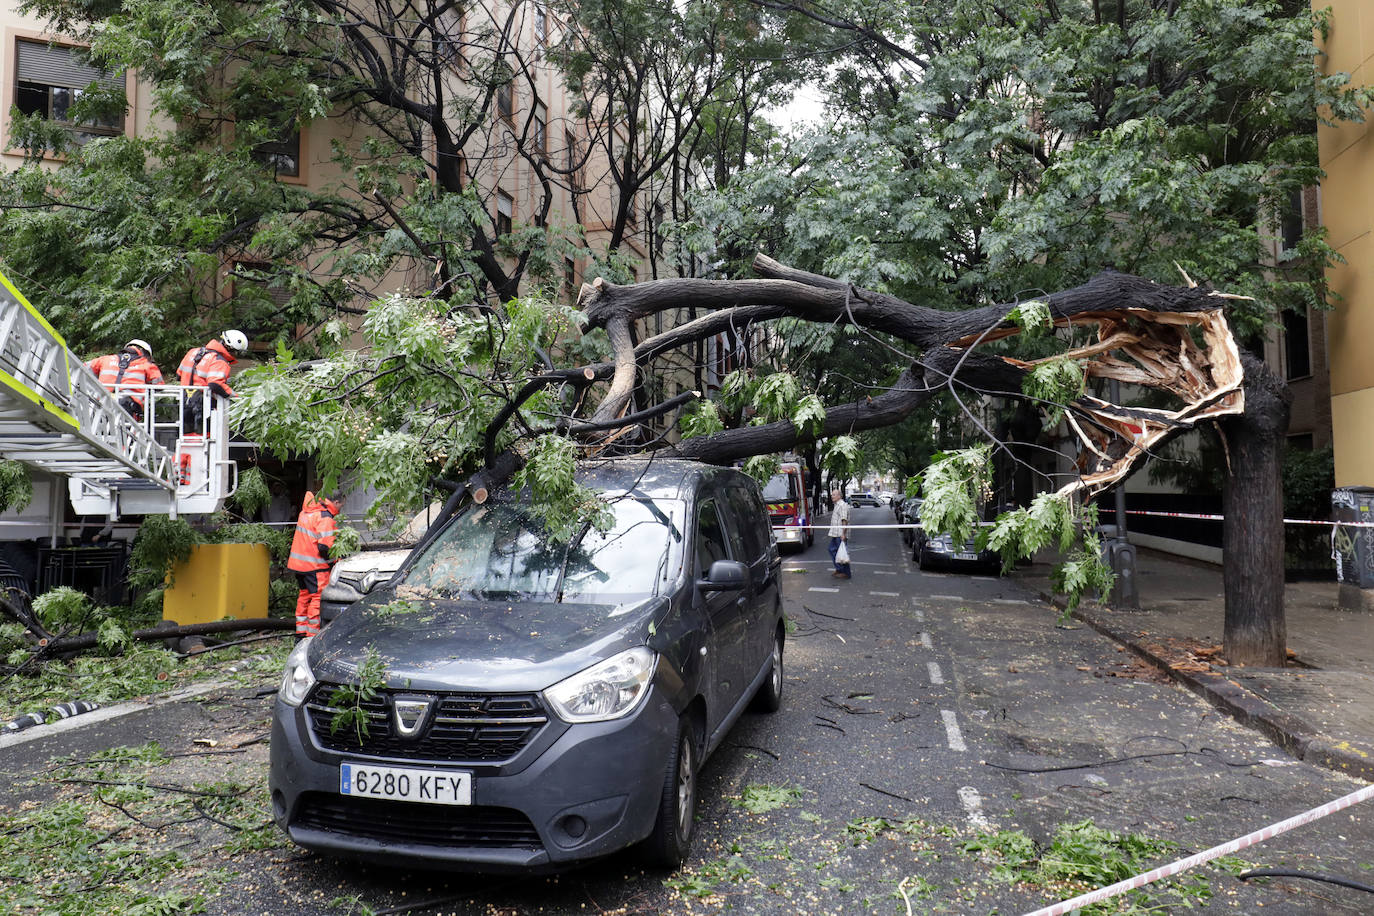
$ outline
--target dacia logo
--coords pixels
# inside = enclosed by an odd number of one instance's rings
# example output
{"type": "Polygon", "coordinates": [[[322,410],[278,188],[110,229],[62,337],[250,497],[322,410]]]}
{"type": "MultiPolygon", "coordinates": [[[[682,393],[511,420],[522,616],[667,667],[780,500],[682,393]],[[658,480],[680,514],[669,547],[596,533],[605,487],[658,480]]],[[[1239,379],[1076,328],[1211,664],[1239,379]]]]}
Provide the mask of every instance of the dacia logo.
{"type": "Polygon", "coordinates": [[[402,698],[398,697],[393,700],[393,719],[397,734],[403,738],[412,739],[418,736],[426,723],[431,705],[431,700],[427,698],[402,698]]]}

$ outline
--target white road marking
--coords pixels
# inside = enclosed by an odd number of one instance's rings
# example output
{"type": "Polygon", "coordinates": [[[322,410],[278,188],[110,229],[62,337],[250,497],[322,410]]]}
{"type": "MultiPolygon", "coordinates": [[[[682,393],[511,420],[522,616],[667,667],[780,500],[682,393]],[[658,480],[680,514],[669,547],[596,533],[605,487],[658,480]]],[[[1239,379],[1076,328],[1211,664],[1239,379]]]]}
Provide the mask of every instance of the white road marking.
{"type": "Polygon", "coordinates": [[[941,714],[947,733],[947,742],[951,750],[963,752],[968,750],[960,730],[955,712],[951,710],[941,710],[941,714]]]}
{"type": "Polygon", "coordinates": [[[914,609],[914,618],[919,622],[924,622],[925,619],[924,610],[918,607],[914,609]]]}
{"type": "Polygon", "coordinates": [[[991,830],[991,825],[982,811],[980,793],[972,786],[963,786],[958,791],[958,797],[966,812],[971,825],[978,829],[985,830],[991,830]]]}
{"type": "Polygon", "coordinates": [[[971,576],[970,578],[974,581],[990,581],[992,582],[999,581],[996,577],[982,576],[971,576]]]}
{"type": "Polygon", "coordinates": [[[928,667],[931,683],[934,685],[941,685],[945,683],[944,678],[938,662],[928,662],[928,667]]]}
{"type": "Polygon", "coordinates": [[[809,587],[809,591],[816,592],[837,593],[840,589],[831,587],[813,587],[809,587]]]}
{"type": "Polygon", "coordinates": [[[869,594],[874,596],[891,597],[898,597],[901,595],[895,592],[879,591],[870,591],[869,594]]]}
{"type": "MultiPolygon", "coordinates": [[[[796,564],[817,565],[833,565],[829,559],[824,560],[792,560],[788,562],[796,564]]],[[[889,567],[895,565],[891,563],[884,563],[861,561],[851,561],[851,565],[856,565],[880,567],[889,567]]]]}
{"type": "Polygon", "coordinates": [[[956,595],[932,594],[927,596],[928,598],[936,600],[946,600],[961,601],[965,599],[961,596],[956,595]]]}
{"type": "Polygon", "coordinates": [[[928,632],[920,632],[920,640],[923,647],[929,649],[933,648],[931,637],[928,632]]]}
{"type": "Polygon", "coordinates": [[[899,574],[895,571],[887,570],[874,570],[872,574],[879,575],[895,575],[899,574]]]}
{"type": "Polygon", "coordinates": [[[1023,605],[1029,603],[1022,599],[994,599],[993,603],[1007,605],[1023,605]]]}

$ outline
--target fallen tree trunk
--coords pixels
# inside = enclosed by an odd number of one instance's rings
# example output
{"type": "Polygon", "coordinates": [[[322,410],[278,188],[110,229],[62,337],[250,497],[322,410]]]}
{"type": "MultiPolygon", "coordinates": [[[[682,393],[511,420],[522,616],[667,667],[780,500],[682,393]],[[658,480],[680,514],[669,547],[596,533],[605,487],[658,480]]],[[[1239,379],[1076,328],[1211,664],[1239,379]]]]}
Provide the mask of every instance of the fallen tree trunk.
{"type": "MultiPolygon", "coordinates": [[[[230,632],[265,630],[286,630],[295,628],[294,620],[283,618],[251,618],[247,619],[232,619],[196,624],[158,627],[136,631],[130,635],[136,641],[154,641],[162,639],[230,632]]],[[[92,649],[98,645],[98,633],[85,633],[76,636],[45,639],[39,642],[39,656],[50,656],[92,649]]]]}

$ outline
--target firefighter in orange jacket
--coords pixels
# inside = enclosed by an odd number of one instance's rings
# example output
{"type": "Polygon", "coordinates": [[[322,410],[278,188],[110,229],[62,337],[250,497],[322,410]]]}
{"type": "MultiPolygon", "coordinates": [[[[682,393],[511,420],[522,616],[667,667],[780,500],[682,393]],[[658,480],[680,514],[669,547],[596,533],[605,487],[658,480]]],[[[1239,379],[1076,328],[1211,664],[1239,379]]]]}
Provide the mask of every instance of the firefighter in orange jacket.
{"type": "MultiPolygon", "coordinates": [[[[231,398],[235,394],[227,383],[234,364],[247,350],[247,338],[240,330],[227,330],[203,346],[191,348],[183,357],[177,372],[179,385],[208,388],[211,393],[224,398],[231,398]]],[[[204,421],[204,394],[198,391],[187,397],[183,413],[183,422],[186,432],[198,433],[204,421]]]]}
{"type": "Polygon", "coordinates": [[[329,579],[334,561],[328,557],[336,535],[335,516],[340,512],[336,502],[307,491],[298,519],[287,565],[289,570],[295,573],[300,585],[296,610],[296,635],[300,637],[318,635],[320,628],[320,596],[329,579]]]}
{"type": "Polygon", "coordinates": [[[143,420],[147,385],[163,385],[164,379],[159,368],[152,361],[150,344],[140,339],[131,339],[119,353],[99,357],[88,362],[87,366],[99,379],[103,386],[115,395],[120,405],[137,420],[143,420]]]}

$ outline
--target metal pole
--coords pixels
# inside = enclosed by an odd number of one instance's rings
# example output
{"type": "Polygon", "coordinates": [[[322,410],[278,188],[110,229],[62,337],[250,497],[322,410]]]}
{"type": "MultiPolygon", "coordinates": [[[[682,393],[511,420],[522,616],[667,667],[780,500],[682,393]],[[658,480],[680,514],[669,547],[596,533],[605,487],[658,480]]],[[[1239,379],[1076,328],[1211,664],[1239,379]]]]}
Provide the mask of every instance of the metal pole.
{"type": "MultiPolygon", "coordinates": [[[[1129,544],[1127,533],[1124,481],[1117,483],[1114,491],[1116,535],[1108,549],[1113,572],[1116,578],[1112,589],[1111,606],[1120,609],[1136,609],[1140,608],[1137,584],[1134,547],[1129,544]]],[[[1121,401],[1120,382],[1113,378],[1110,382],[1110,395],[1112,402],[1119,405],[1121,401]]]]}

